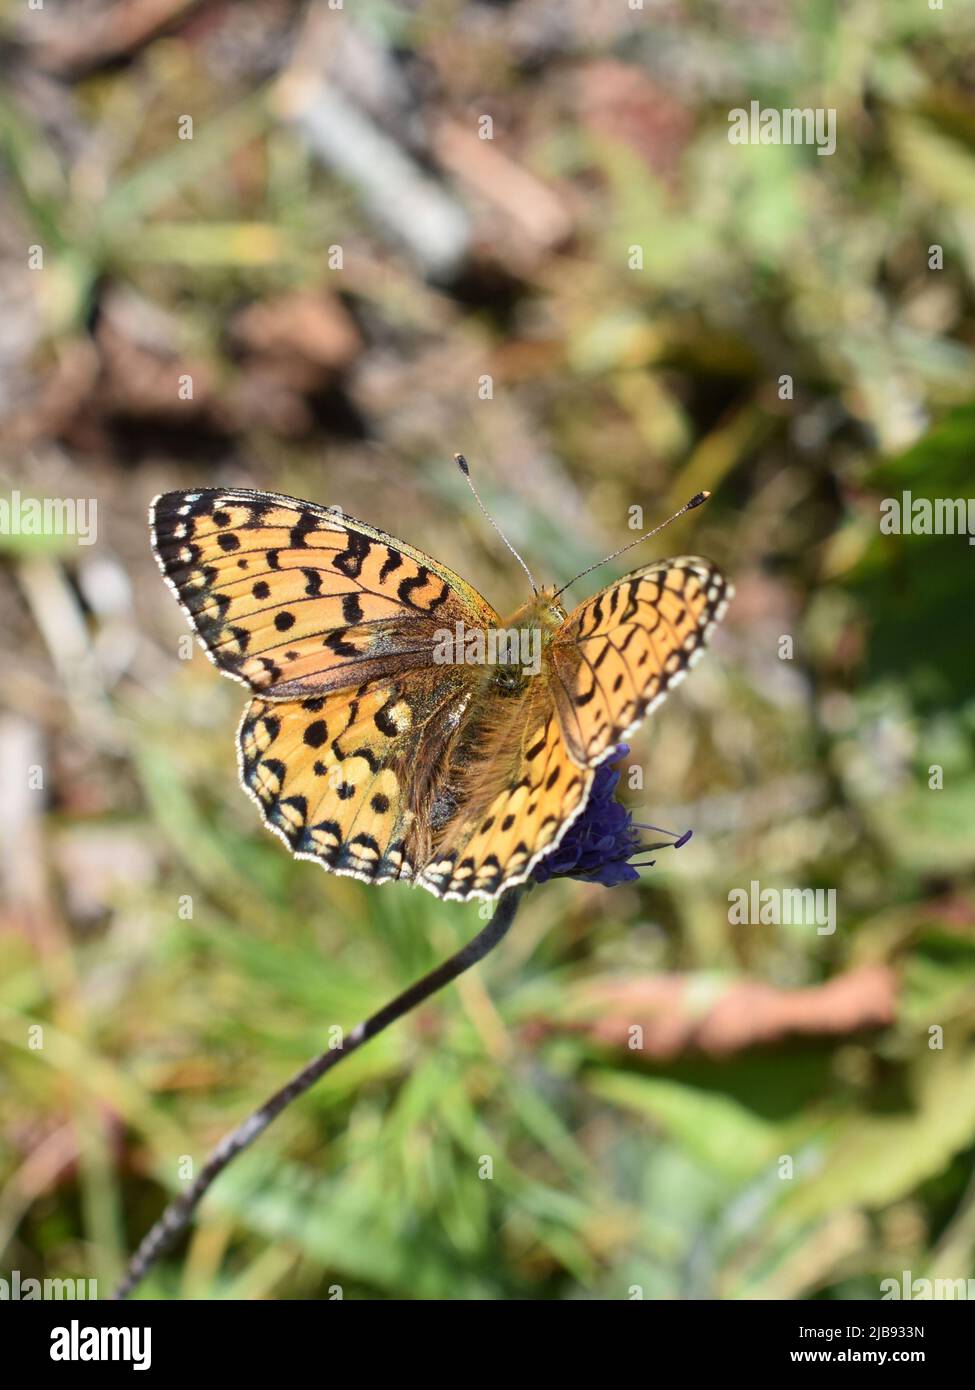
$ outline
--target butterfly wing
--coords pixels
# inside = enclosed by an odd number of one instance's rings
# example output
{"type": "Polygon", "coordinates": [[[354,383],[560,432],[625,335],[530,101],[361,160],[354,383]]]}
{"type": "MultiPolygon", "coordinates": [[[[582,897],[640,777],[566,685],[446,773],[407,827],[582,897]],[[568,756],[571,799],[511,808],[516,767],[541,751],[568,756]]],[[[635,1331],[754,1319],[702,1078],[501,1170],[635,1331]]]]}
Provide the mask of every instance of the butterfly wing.
{"type": "Polygon", "coordinates": [[[430,854],[432,810],[448,764],[449,749],[468,698],[449,671],[438,676],[412,671],[395,679],[377,679],[353,690],[294,700],[253,699],[245,710],[238,734],[238,760],[242,784],[258,805],[265,823],[286,842],[296,857],[315,859],[331,871],[378,884],[394,878],[409,879],[430,854]]]}
{"type": "Polygon", "coordinates": [[[202,489],[160,495],[149,512],[153,546],[160,567],[212,662],[257,693],[246,708],[237,738],[241,782],[260,808],[265,823],[283,838],[295,854],[371,882],[408,877],[430,856],[434,805],[448,768],[450,750],[478,677],[469,665],[435,663],[436,633],[459,622],[485,629],[498,623],[494,610],[459,577],[418,550],[343,514],[285,496],[241,489],[202,489]]]}
{"type": "Polygon", "coordinates": [[[553,695],[561,728],[573,760],[584,767],[596,767],[637,727],[700,658],[717,622],[721,619],[734,590],[709,560],[687,556],[659,561],[635,571],[578,606],[567,618],[549,651],[553,695]]]}
{"type": "Polygon", "coordinates": [[[416,880],[437,896],[457,900],[495,897],[507,888],[525,881],[541,858],[552,851],[586,804],[594,773],[573,763],[559,726],[548,680],[540,675],[517,694],[483,702],[474,712],[438,799],[445,819],[436,827],[430,856],[416,880]]]}
{"type": "Polygon", "coordinates": [[[539,860],[554,850],[587,803],[596,766],[606,759],[699,658],[733,591],[711,562],[695,557],[681,557],[645,566],[582,604],[567,618],[544,656],[542,672],[517,699],[496,700],[468,735],[471,748],[445,786],[452,814],[434,842],[430,861],[420,872],[417,881],[444,898],[492,897],[527,878],[539,860]]]}
{"type": "Polygon", "coordinates": [[[312,696],[431,664],[436,629],[451,628],[457,620],[484,628],[499,622],[494,610],[463,579],[414,548],[335,510],[284,496],[242,489],[203,489],[163,494],[152,503],[150,518],[153,548],[162,571],[213,663],[257,692],[277,698],[312,696]]]}

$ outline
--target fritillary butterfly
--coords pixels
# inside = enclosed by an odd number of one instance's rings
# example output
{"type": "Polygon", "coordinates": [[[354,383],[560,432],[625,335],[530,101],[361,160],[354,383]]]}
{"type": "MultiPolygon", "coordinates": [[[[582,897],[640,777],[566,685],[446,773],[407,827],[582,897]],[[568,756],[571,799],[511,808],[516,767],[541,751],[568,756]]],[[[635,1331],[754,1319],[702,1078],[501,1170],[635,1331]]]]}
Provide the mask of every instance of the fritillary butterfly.
{"type": "Polygon", "coordinates": [[[162,571],[213,664],[252,691],[237,735],[240,778],[265,820],[297,856],[369,883],[408,879],[446,900],[490,899],[528,878],[536,864],[555,848],[586,804],[596,770],[697,662],[733,591],[710,561],[691,556],[658,561],[635,570],[567,613],[553,590],[542,590],[505,622],[467,582],[417,549],[342,513],[283,495],[233,488],[169,492],[154,499],[150,513],[153,548],[162,571]],[[436,661],[437,643],[460,623],[467,632],[538,631],[541,653],[537,674],[514,662],[497,665],[436,661]]]}

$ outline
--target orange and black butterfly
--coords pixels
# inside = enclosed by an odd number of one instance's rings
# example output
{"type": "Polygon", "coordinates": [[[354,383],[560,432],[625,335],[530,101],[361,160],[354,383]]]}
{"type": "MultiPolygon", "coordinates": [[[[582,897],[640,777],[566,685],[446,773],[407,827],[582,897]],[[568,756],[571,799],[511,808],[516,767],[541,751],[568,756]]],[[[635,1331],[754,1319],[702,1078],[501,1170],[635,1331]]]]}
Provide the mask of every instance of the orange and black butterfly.
{"type": "Polygon", "coordinates": [[[567,613],[553,590],[541,590],[506,622],[459,576],[415,548],[340,512],[279,494],[230,488],[171,492],[155,498],[150,513],[153,548],[163,573],[212,662],[252,691],[237,735],[241,783],[294,854],[369,883],[409,880],[448,900],[489,899],[526,880],[585,808],[596,770],[697,662],[733,591],[710,561],[690,556],[658,561],[633,571],[567,613]],[[445,659],[447,635],[499,636],[500,662],[445,659]],[[503,639],[514,633],[536,634],[538,659],[532,663],[503,639]]]}

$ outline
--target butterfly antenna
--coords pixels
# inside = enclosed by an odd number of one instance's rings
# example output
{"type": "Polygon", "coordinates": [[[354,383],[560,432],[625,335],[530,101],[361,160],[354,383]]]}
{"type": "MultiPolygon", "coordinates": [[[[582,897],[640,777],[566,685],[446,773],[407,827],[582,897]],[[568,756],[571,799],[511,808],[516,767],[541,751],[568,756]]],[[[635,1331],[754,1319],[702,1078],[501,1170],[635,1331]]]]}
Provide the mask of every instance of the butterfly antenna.
{"type": "Polygon", "coordinates": [[[701,505],[712,495],[709,491],[703,491],[698,493],[669,518],[651,530],[620,548],[582,571],[560,588],[553,597],[557,597],[578,580],[629,550],[649,539],[688,511],[701,505]]]}
{"type": "Polygon", "coordinates": [[[460,454],[455,454],[454,458],[461,472],[467,480],[476,501],[481,511],[491,525],[499,535],[507,548],[525,571],[532,586],[533,594],[537,595],[539,591],[528,566],[504,534],[498,524],[486,509],[478,494],[470,475],[469,465],[465,457],[460,454]]]}

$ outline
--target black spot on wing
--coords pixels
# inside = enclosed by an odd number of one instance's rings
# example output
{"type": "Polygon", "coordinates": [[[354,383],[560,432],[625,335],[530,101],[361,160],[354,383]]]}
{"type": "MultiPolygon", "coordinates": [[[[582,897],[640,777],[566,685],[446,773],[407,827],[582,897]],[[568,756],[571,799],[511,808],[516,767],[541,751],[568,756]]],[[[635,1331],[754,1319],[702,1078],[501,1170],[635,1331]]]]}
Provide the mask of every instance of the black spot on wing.
{"type": "Polygon", "coordinates": [[[320,748],[325,742],[328,736],[328,731],[326,721],[322,719],[318,719],[309,724],[304,731],[303,739],[306,745],[313,748],[320,748]]]}
{"type": "Polygon", "coordinates": [[[344,638],[346,629],[337,629],[327,635],[322,644],[338,656],[353,656],[358,655],[358,649],[351,643],[345,642],[344,638]]]}
{"type": "Polygon", "coordinates": [[[374,722],[376,726],[382,733],[388,737],[396,737],[400,731],[397,725],[390,715],[389,711],[391,707],[391,702],[379,709],[374,717],[374,722]]]}
{"type": "Polygon", "coordinates": [[[304,512],[296,524],[290,531],[290,543],[293,548],[307,548],[307,536],[318,529],[318,524],[313,514],[309,512],[304,512]]]}
{"type": "Polygon", "coordinates": [[[425,587],[429,579],[429,570],[421,564],[415,577],[402,580],[397,589],[398,597],[405,605],[417,611],[428,611],[424,605],[416,603],[413,598],[413,593],[425,587]]]}
{"type": "Polygon", "coordinates": [[[399,552],[387,547],[387,557],[384,561],[379,574],[379,580],[381,584],[388,578],[389,574],[402,566],[403,562],[402,557],[399,552]]]}
{"type": "Polygon", "coordinates": [[[348,578],[354,579],[359,577],[363,563],[371,549],[371,543],[367,537],[351,530],[346,533],[348,542],[347,549],[335,555],[332,561],[333,567],[343,574],[348,578]]]}

